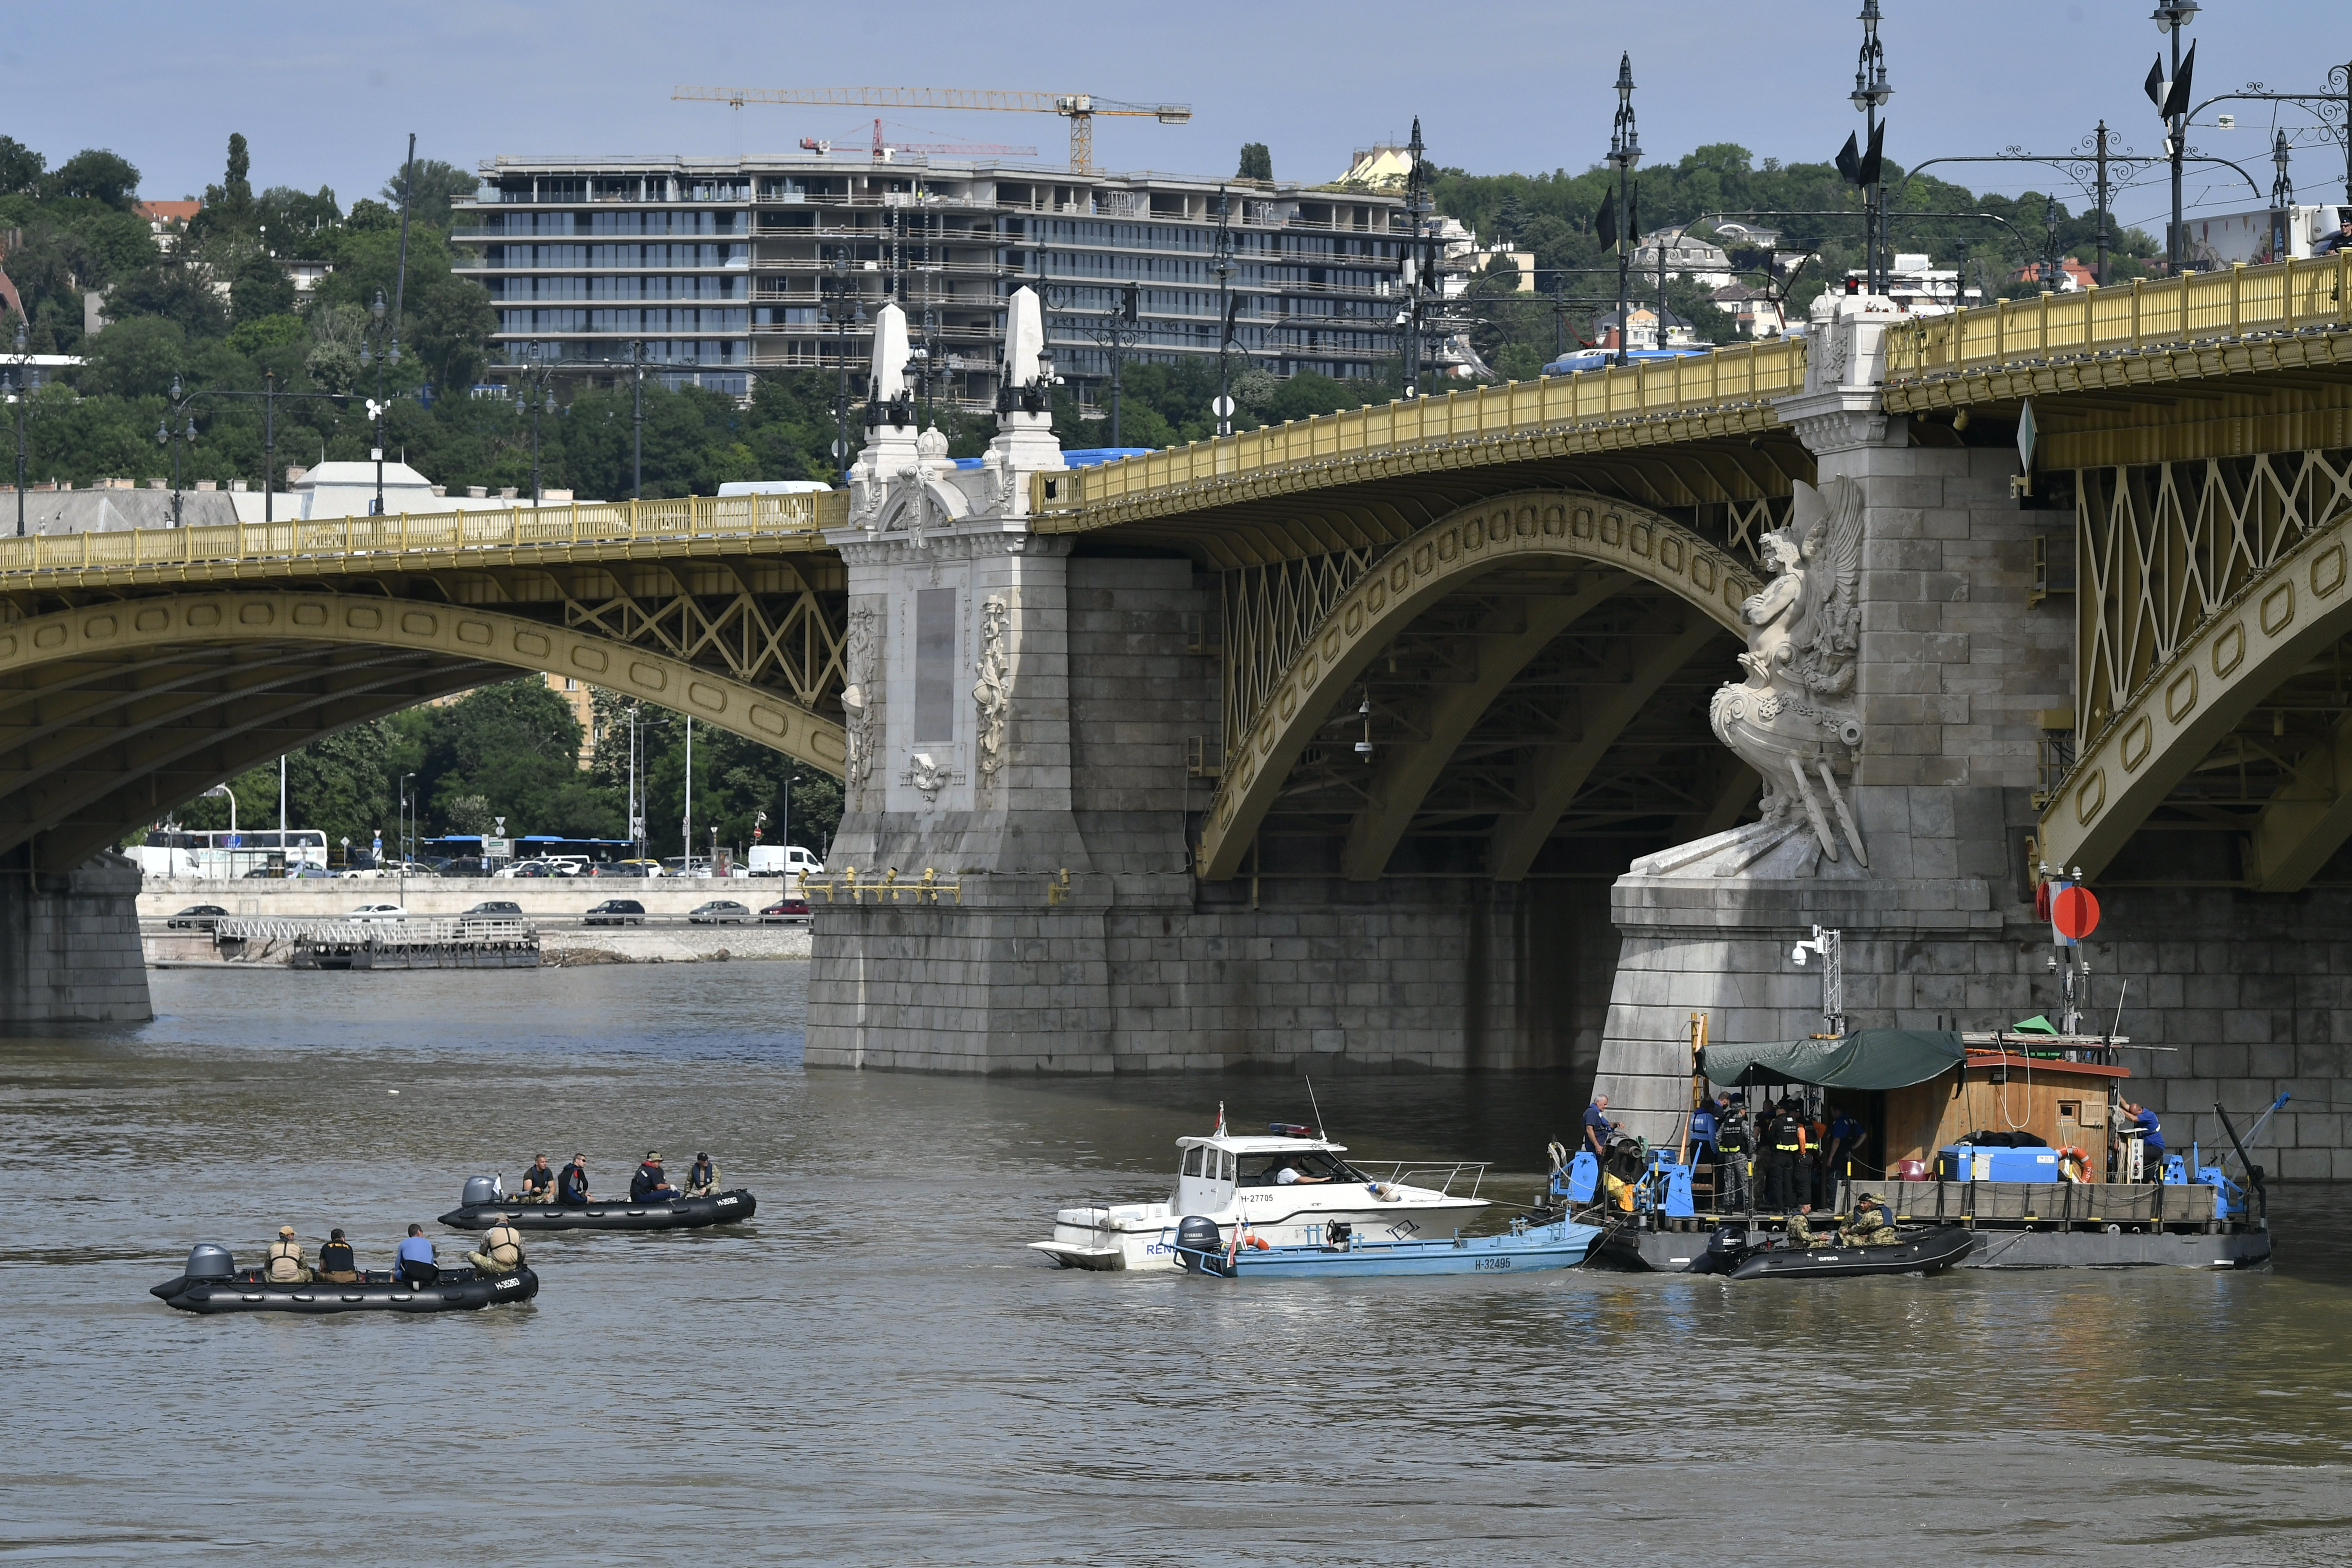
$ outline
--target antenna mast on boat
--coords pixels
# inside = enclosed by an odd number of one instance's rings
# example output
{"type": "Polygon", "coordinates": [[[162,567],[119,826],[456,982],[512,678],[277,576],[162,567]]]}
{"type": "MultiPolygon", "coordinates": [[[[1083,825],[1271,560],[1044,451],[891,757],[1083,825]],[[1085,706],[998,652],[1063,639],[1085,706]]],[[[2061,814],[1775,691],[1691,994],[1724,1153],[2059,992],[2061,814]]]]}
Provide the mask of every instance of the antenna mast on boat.
{"type": "Polygon", "coordinates": [[[1319,1110],[1312,1087],[1311,1077],[1305,1079],[1310,1098],[1310,1106],[1314,1112],[1318,1139],[1328,1142],[1328,1133],[1321,1120],[1319,1110]]]}

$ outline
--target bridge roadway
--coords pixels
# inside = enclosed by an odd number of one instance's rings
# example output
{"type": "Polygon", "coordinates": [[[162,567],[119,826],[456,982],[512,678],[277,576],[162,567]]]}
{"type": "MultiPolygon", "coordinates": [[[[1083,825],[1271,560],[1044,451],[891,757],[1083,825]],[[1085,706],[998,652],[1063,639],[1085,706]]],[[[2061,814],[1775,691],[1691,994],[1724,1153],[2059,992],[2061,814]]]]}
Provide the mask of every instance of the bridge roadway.
{"type": "Polygon", "coordinates": [[[2347,263],[2338,257],[2032,300],[1925,321],[1833,307],[1804,340],[1361,409],[1073,472],[1003,437],[1000,492],[964,500],[885,419],[850,493],[0,542],[0,853],[19,875],[60,877],[117,835],[287,744],[516,668],[556,670],[684,710],[853,779],[845,839],[874,864],[961,871],[970,910],[1006,911],[1002,931],[956,949],[917,928],[958,916],[858,903],[821,917],[815,1056],[909,1067],[1092,1068],[1328,1059],[1357,1068],[1556,1066],[1657,1100],[1679,1015],[1707,1006],[1717,1033],[1808,1026],[1812,982],[1780,973],[1780,927],[1811,909],[1890,935],[1884,956],[1861,942],[1850,1012],[1909,1020],[2048,1007],[2017,954],[2030,860],[2081,866],[2109,899],[2107,970],[2179,1026],[2200,1084],[2332,1076],[2333,1002],[2276,947],[2335,910],[2352,811],[2352,707],[2342,675],[2352,408],[2347,263]],[[1738,607],[1772,577],[1762,551],[1801,488],[1847,477],[1865,496],[1851,699],[1864,736],[1846,780],[1871,862],[1697,883],[1655,858],[1752,816],[1759,777],[1711,732],[1706,711],[1747,633],[1738,607]],[[1081,917],[1115,934],[1054,984],[988,978],[993,957],[1081,917]],[[919,594],[951,587],[950,671],[922,666],[919,594]],[[876,963],[932,959],[936,995],[878,1000],[876,963]],[[2035,432],[2029,494],[2011,489],[2027,405],[2035,432]],[[1183,919],[1198,965],[1154,968],[1183,919]],[[1692,977],[1753,967],[1745,988],[1692,977]]]}

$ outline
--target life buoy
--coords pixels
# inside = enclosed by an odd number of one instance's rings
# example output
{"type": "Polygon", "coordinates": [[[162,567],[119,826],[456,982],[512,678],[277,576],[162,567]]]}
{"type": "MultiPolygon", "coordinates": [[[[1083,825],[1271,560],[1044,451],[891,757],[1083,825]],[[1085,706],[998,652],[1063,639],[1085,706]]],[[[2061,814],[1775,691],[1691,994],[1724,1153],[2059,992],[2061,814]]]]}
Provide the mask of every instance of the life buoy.
{"type": "Polygon", "coordinates": [[[1271,1250],[1271,1244],[1262,1237],[1252,1236],[1246,1238],[1246,1244],[1255,1249],[1263,1250],[1271,1250]]]}
{"type": "Polygon", "coordinates": [[[2039,921],[2048,921],[2052,918],[2053,905],[2053,886],[2048,880],[2036,882],[2034,895],[2034,907],[2035,918],[2039,921]]]}
{"type": "Polygon", "coordinates": [[[2080,1184],[2088,1183],[2089,1156],[2086,1151],[2077,1146],[2062,1146],[2055,1151],[2058,1171],[2061,1180],[2080,1184]]]}

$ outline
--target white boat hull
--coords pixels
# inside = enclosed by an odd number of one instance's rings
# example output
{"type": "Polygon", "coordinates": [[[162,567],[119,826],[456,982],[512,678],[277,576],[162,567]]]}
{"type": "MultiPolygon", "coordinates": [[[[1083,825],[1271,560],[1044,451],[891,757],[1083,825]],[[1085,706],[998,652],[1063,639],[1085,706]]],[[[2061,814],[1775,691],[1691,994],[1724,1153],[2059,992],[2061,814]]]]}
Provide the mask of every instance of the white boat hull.
{"type": "MultiPolygon", "coordinates": [[[[1310,1207],[1299,1205],[1288,1187],[1239,1194],[1253,1212],[1208,1215],[1229,1245],[1237,1224],[1273,1246],[1321,1246],[1328,1225],[1341,1222],[1367,1239],[1391,1241],[1447,1239],[1489,1205],[1480,1199],[1454,1197],[1422,1189],[1401,1188],[1399,1199],[1310,1207]]],[[[1027,1244],[1064,1267],[1099,1270],[1176,1270],[1181,1264],[1173,1242],[1181,1216],[1169,1203],[1059,1210],[1052,1240],[1027,1244]]]]}

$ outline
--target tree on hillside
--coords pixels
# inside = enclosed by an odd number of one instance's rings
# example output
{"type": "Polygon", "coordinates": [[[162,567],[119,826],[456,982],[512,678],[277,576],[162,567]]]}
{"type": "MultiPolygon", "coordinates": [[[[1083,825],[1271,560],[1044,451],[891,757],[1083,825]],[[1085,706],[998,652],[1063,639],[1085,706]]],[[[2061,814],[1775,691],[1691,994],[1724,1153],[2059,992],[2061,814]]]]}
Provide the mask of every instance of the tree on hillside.
{"type": "Polygon", "coordinates": [[[4,135],[0,135],[0,196],[35,194],[47,165],[44,155],[4,135]]]}
{"type": "Polygon", "coordinates": [[[86,149],[47,174],[39,184],[44,197],[77,197],[99,202],[126,211],[135,203],[141,175],[137,168],[127,160],[110,151],[86,149]]]}
{"type": "MultiPolygon", "coordinates": [[[[413,221],[446,230],[453,226],[452,204],[457,200],[473,198],[480,185],[478,175],[441,160],[419,158],[410,171],[409,211],[413,221]]],[[[403,172],[397,170],[380,193],[384,203],[397,214],[402,203],[403,172]]]]}

